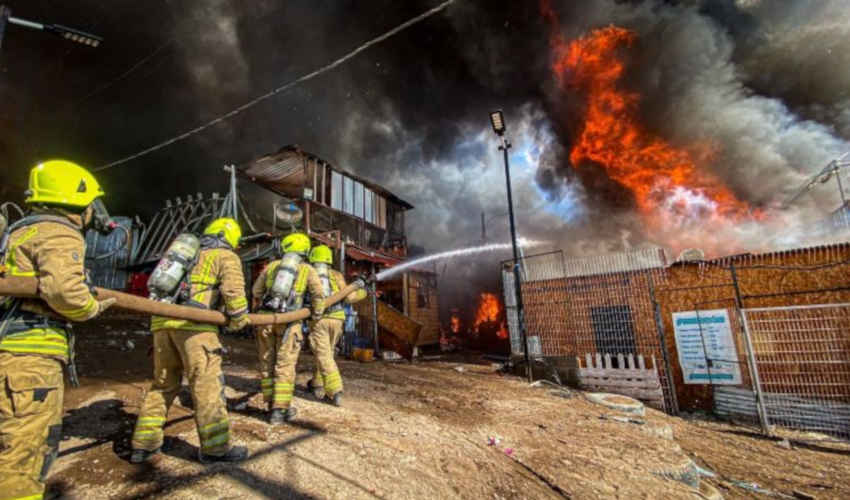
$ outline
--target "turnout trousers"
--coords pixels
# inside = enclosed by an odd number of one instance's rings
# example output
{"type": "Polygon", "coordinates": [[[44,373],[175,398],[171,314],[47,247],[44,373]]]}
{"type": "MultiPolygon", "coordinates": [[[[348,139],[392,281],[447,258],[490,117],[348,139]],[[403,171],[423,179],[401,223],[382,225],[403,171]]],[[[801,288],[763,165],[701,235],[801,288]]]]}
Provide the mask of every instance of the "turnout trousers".
{"type": "Polygon", "coordinates": [[[62,365],[58,360],[36,355],[15,355],[0,351],[0,499],[41,499],[44,491],[44,482],[50,467],[56,457],[62,433],[62,415],[64,388],[62,365]]]}
{"type": "Polygon", "coordinates": [[[337,365],[334,359],[335,347],[343,333],[343,320],[332,318],[324,318],[310,324],[310,334],[309,339],[311,348],[316,358],[316,367],[312,383],[314,391],[320,394],[319,389],[323,388],[326,396],[330,398],[343,390],[342,378],[337,365]]]}
{"type": "Polygon", "coordinates": [[[229,423],[224,392],[224,379],[222,371],[222,351],[217,331],[156,330],[153,334],[154,360],[154,380],[145,396],[132,438],[132,449],[155,450],[162,446],[167,412],[180,389],[183,375],[187,378],[195,409],[195,421],[202,453],[209,455],[224,455],[230,448],[229,423]]]}
{"type": "Polygon", "coordinates": [[[256,329],[256,338],[259,362],[258,367],[260,373],[263,398],[269,409],[285,409],[290,407],[294,392],[297,363],[303,341],[302,325],[300,321],[286,325],[263,326],[256,329]]]}

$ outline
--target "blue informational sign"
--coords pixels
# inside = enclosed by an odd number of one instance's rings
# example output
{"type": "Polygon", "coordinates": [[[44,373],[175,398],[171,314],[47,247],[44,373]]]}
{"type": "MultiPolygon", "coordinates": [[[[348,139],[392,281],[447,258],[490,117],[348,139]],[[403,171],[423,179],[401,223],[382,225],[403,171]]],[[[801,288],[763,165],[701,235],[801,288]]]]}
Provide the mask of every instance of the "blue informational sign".
{"type": "Polygon", "coordinates": [[[741,385],[740,368],[737,351],[732,334],[728,311],[724,309],[677,312],[672,314],[678,355],[686,384],[741,385]]]}

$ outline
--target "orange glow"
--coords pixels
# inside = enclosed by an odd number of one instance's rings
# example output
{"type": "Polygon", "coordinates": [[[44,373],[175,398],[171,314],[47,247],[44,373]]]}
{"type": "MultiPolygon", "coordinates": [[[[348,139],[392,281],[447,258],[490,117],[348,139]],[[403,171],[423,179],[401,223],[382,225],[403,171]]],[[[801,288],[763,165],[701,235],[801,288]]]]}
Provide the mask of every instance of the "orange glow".
{"type": "Polygon", "coordinates": [[[724,224],[763,219],[764,215],[741,200],[717,177],[705,168],[717,150],[716,146],[707,141],[687,148],[676,147],[644,127],[639,120],[641,95],[623,88],[622,82],[627,67],[623,56],[637,42],[637,33],[620,27],[611,26],[594,30],[582,37],[570,42],[564,40],[556,14],[548,0],[541,0],[541,12],[551,26],[550,44],[553,55],[552,69],[561,88],[582,95],[585,103],[578,136],[570,152],[570,161],[574,168],[587,168],[588,162],[600,166],[608,177],[632,193],[638,210],[650,227],[658,233],[689,222],[724,224]]]}
{"type": "Polygon", "coordinates": [[[456,334],[459,332],[460,328],[460,320],[456,315],[452,315],[450,321],[450,328],[452,332],[456,334]]]}
{"type": "Polygon", "coordinates": [[[479,306],[476,313],[475,321],[473,325],[474,330],[480,333],[480,327],[483,323],[494,322],[500,322],[500,328],[497,334],[500,338],[508,338],[508,333],[504,321],[502,321],[503,315],[503,308],[499,299],[495,294],[485,292],[480,295],[479,302],[479,306]]]}

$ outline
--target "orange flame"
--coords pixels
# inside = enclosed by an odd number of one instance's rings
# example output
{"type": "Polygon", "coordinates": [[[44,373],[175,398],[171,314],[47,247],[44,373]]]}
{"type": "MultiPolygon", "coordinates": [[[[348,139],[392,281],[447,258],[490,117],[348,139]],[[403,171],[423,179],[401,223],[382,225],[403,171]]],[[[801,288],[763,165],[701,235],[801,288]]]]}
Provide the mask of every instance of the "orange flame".
{"type": "Polygon", "coordinates": [[[459,332],[460,328],[460,321],[459,317],[453,314],[450,319],[450,328],[452,332],[456,334],[459,332]]]}
{"type": "Polygon", "coordinates": [[[501,322],[503,315],[502,313],[503,309],[500,301],[495,294],[485,292],[481,294],[479,301],[479,305],[473,327],[476,332],[480,332],[480,327],[483,323],[492,322],[500,322],[500,329],[496,334],[501,338],[508,338],[508,333],[503,320],[501,322]]]}
{"type": "Polygon", "coordinates": [[[638,37],[633,31],[614,26],[593,30],[587,35],[568,43],[560,32],[557,16],[548,0],[541,0],[541,11],[552,26],[550,41],[554,57],[552,68],[562,88],[570,87],[583,93],[586,101],[581,132],[570,153],[570,160],[575,169],[589,161],[602,167],[609,177],[632,192],[638,210],[654,229],[663,229],[695,219],[722,223],[763,218],[763,214],[742,201],[718,178],[699,166],[709,161],[716,148],[709,143],[697,145],[688,149],[679,149],[643,127],[639,120],[640,95],[623,89],[621,84],[626,68],[622,55],[624,49],[632,48],[638,37]]]}

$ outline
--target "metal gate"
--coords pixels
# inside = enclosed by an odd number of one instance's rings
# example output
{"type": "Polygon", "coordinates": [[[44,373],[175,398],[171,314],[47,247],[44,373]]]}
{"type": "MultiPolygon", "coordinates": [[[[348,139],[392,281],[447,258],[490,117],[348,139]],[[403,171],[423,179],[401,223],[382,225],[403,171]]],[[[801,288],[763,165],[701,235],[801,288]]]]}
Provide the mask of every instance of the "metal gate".
{"type": "Polygon", "coordinates": [[[757,407],[762,426],[769,434],[771,425],[779,425],[794,429],[817,432],[844,439],[850,438],[850,303],[756,308],[741,309],[745,340],[752,368],[757,407]]]}

